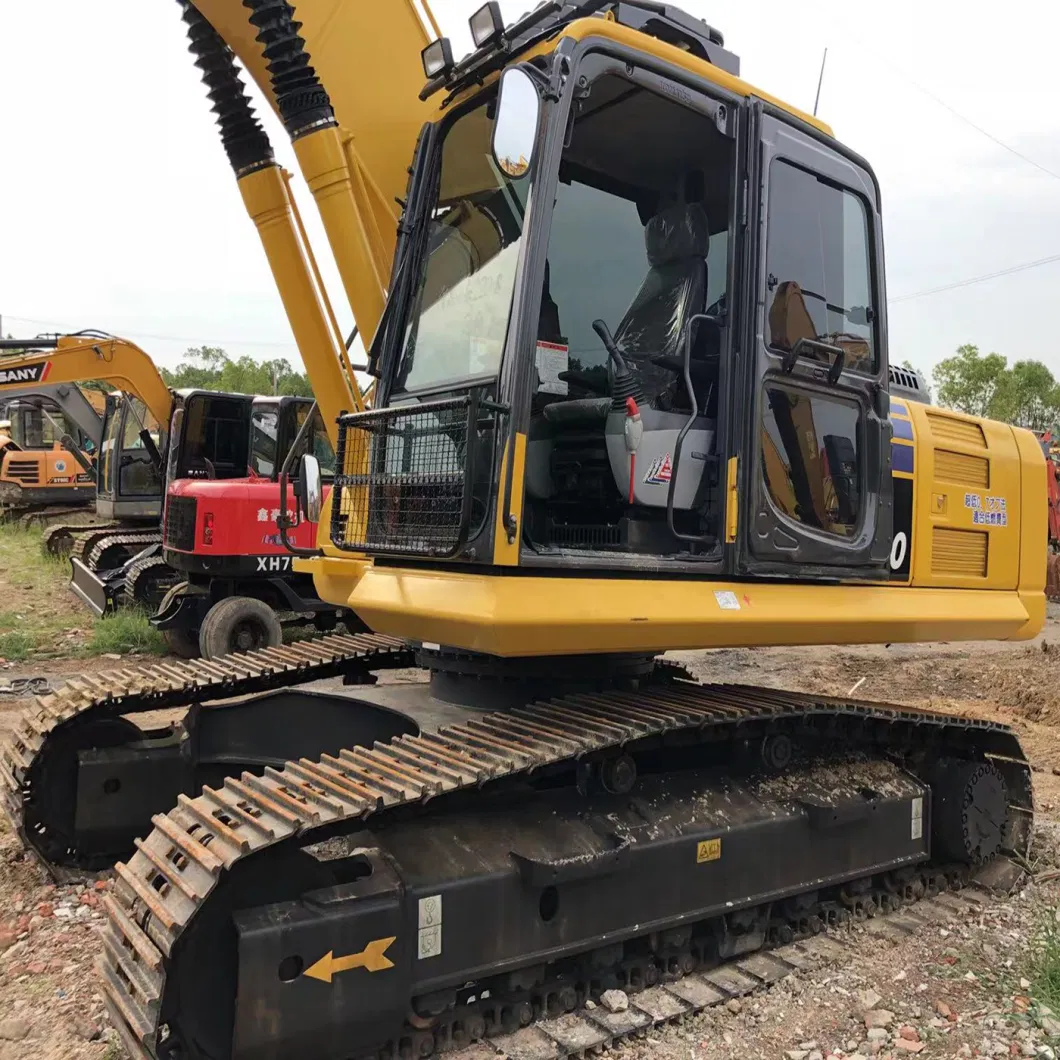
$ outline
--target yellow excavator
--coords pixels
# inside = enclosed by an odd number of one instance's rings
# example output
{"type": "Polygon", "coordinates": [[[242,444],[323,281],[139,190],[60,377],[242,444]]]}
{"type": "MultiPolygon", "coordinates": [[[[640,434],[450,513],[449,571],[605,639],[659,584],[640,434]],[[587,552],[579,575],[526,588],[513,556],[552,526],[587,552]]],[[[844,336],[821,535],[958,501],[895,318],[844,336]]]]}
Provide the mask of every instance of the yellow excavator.
{"type": "Polygon", "coordinates": [[[100,444],[103,419],[101,394],[67,384],[30,383],[4,387],[0,405],[0,511],[6,520],[17,519],[21,526],[46,525],[55,519],[82,515],[95,496],[94,458],[100,444]]]}
{"type": "Polygon", "coordinates": [[[820,122],[745,82],[720,31],[658,0],[550,0],[509,26],[491,1],[470,18],[475,50],[462,60],[410,1],[177,0],[243,199],[258,230],[338,455],[337,477],[324,502],[312,452],[302,455],[296,490],[300,518],[320,519],[317,548],[297,559],[325,600],[354,609],[376,634],[247,654],[217,673],[163,666],[79,680],[26,713],[4,749],[6,805],[24,840],[51,863],[90,868],[125,848],[106,907],[102,977],[112,1021],[133,1058],[428,1058],[487,1037],[506,1055],[578,1055],[791,970],[793,940],[939,892],[1026,851],[1034,818],[1030,769],[1015,734],[1000,724],[890,704],[695,681],[659,654],[676,649],[1034,637],[1044,622],[1045,460],[1031,433],[891,396],[880,195],[871,167],[820,122]],[[283,170],[249,104],[241,66],[280,116],[319,211],[376,378],[373,408],[364,412],[283,170]],[[137,712],[186,706],[182,728],[156,740],[137,712]],[[408,665],[413,650],[423,680],[371,687],[378,669],[408,665]],[[631,992],[628,1014],[583,1006],[611,986],[631,992]],[[295,686],[329,674],[363,686],[335,694],[295,686]]]}
{"type": "Polygon", "coordinates": [[[60,520],[47,526],[41,544],[49,555],[71,555],[92,571],[112,569],[161,538],[158,525],[162,508],[162,454],[174,398],[149,355],[130,341],[96,332],[16,340],[22,355],[5,358],[0,376],[0,398],[43,380],[52,385],[102,381],[118,388],[106,395],[96,460],[94,492],[96,521],[95,525],[60,520]]]}

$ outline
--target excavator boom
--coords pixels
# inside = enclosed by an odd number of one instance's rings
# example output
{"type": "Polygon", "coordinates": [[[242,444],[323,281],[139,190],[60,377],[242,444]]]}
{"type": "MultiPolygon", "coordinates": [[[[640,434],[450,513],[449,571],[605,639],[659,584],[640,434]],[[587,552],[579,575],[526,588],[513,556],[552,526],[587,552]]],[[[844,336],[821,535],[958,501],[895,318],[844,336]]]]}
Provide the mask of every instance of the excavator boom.
{"type": "Polygon", "coordinates": [[[36,391],[41,383],[50,385],[98,380],[110,382],[117,388],[139,397],[160,424],[168,425],[173,403],[172,394],[151,358],[140,348],[127,340],[115,337],[63,336],[46,340],[0,340],[0,350],[43,346],[52,347],[0,359],[0,398],[31,388],[36,391]]]}
{"type": "MultiPolygon", "coordinates": [[[[316,199],[361,334],[369,343],[378,323],[391,268],[400,199],[405,193],[408,166],[417,134],[434,109],[418,99],[423,80],[420,53],[438,31],[424,1],[420,5],[430,26],[428,30],[418,13],[416,0],[389,0],[385,3],[347,2],[343,0],[300,0],[292,33],[287,0],[203,0],[194,6],[248,71],[283,122],[294,142],[302,171],[316,199]],[[327,128],[332,116],[337,128],[327,128]],[[309,114],[302,105],[311,101],[309,114]]],[[[313,358],[313,351],[302,350],[304,360],[313,358]]],[[[200,54],[199,68],[208,68],[200,54]]]]}

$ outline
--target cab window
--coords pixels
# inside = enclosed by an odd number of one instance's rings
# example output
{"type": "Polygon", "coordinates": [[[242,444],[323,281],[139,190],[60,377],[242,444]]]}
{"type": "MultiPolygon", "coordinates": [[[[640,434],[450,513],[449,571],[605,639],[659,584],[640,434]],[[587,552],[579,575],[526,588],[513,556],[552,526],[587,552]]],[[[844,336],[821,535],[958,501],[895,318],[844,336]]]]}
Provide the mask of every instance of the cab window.
{"type": "MultiPolygon", "coordinates": [[[[308,452],[317,458],[323,478],[333,478],[335,473],[336,459],[333,447],[318,408],[313,411],[313,419],[308,437],[295,455],[292,472],[297,475],[297,462],[308,452]]],[[[300,405],[296,410],[295,416],[296,424],[295,428],[296,436],[301,429],[312,406],[300,405]]]]}
{"type": "MultiPolygon", "coordinates": [[[[789,162],[778,158],[771,165],[769,188],[769,230],[767,252],[769,303],[768,323],[769,345],[779,351],[790,351],[800,339],[812,339],[844,350],[845,368],[874,373],[877,364],[873,324],[875,316],[872,294],[868,212],[859,196],[789,162]]],[[[803,356],[824,359],[824,354],[810,348],[803,356]]]]}
{"type": "Polygon", "coordinates": [[[252,432],[250,465],[255,474],[269,478],[273,477],[276,472],[277,448],[278,411],[272,407],[254,409],[252,416],[252,432]]]}

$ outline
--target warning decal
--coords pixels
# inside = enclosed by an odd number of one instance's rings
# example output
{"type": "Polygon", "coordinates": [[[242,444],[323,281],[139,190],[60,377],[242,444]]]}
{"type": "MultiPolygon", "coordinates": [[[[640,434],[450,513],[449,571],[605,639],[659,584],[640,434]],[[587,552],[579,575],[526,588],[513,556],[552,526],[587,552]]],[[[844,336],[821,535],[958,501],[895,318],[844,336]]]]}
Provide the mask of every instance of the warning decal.
{"type": "Polygon", "coordinates": [[[703,863],[720,859],[721,855],[721,839],[718,838],[709,840],[702,841],[697,844],[697,863],[703,863]]]}

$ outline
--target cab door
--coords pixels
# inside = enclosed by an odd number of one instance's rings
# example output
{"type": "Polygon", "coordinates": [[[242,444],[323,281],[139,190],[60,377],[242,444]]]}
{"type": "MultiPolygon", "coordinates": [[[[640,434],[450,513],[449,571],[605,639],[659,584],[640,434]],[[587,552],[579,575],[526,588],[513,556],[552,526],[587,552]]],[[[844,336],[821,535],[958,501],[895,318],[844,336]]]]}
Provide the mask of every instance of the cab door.
{"type": "Polygon", "coordinates": [[[886,334],[881,227],[876,183],[865,166],[758,104],[747,179],[760,190],[747,232],[756,250],[746,275],[753,298],[742,348],[748,350],[732,407],[747,410],[739,458],[739,511],[735,566],[738,573],[822,580],[886,577],[892,530],[886,334]]]}

